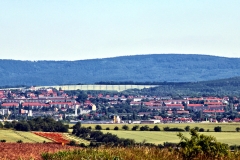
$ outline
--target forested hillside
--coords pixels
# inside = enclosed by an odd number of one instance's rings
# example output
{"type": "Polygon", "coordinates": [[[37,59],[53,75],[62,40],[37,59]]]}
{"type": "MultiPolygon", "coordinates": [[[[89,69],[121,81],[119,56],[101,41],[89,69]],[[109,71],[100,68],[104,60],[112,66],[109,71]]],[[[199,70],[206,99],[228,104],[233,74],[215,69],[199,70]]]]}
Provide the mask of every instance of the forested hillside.
{"type": "Polygon", "coordinates": [[[147,55],[127,56],[111,58],[86,60],[72,61],[29,61],[7,60],[0,60],[0,86],[9,85],[48,85],[71,84],[83,83],[84,84],[92,84],[96,82],[113,81],[119,82],[124,81],[144,82],[148,81],[151,82],[157,81],[155,82],[193,82],[218,79],[240,76],[240,58],[228,58],[212,56],[202,55],[167,54],[156,54],[154,55],[147,55]]]}
{"type": "Polygon", "coordinates": [[[150,95],[159,95],[164,96],[168,95],[175,96],[184,96],[182,95],[190,96],[188,95],[195,96],[227,96],[225,95],[232,96],[239,96],[240,94],[240,77],[233,77],[233,78],[214,80],[205,81],[197,82],[191,82],[181,83],[177,82],[173,83],[161,83],[158,87],[146,89],[139,91],[139,94],[150,95]]]}

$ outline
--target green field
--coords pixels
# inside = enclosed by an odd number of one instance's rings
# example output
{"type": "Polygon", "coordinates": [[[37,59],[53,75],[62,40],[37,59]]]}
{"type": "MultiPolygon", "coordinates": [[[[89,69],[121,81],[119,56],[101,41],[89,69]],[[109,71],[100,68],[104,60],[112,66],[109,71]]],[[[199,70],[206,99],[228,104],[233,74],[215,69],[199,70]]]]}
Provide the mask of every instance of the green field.
{"type": "Polygon", "coordinates": [[[26,132],[10,130],[0,130],[0,140],[6,140],[6,142],[18,142],[16,141],[21,140],[25,143],[42,143],[43,141],[47,142],[51,142],[51,141],[47,139],[36,135],[30,132],[26,132]]]}
{"type": "MultiPolygon", "coordinates": [[[[186,126],[190,126],[192,128],[196,127],[203,128],[204,128],[206,132],[209,128],[210,133],[212,131],[214,131],[214,127],[219,126],[221,127],[223,132],[231,132],[236,131],[236,128],[239,127],[240,127],[240,123],[170,123],[166,124],[126,124],[128,125],[130,130],[135,125],[139,125],[139,127],[146,125],[147,125],[151,128],[156,125],[159,126],[160,129],[163,130],[163,128],[168,126],[169,127],[171,128],[176,127],[184,129],[186,126]]],[[[124,124],[98,124],[101,125],[103,130],[107,128],[108,127],[111,129],[109,130],[113,130],[115,126],[118,126],[120,130],[124,124]]],[[[82,124],[82,126],[87,127],[91,126],[93,130],[95,128],[96,124],[82,124]]]]}
{"type": "MultiPolygon", "coordinates": [[[[128,138],[133,139],[137,142],[141,142],[146,141],[146,143],[149,143],[162,144],[165,142],[172,142],[176,143],[180,141],[176,134],[179,132],[167,132],[161,131],[163,132],[155,131],[127,131],[117,130],[119,131],[111,130],[102,130],[103,133],[107,133],[108,132],[114,134],[121,138],[128,138]]],[[[200,132],[200,134],[210,135],[216,137],[219,142],[228,143],[226,144],[233,145],[240,145],[240,133],[238,132],[200,132]]],[[[180,132],[182,133],[186,136],[190,138],[190,136],[188,132],[180,132]]]]}

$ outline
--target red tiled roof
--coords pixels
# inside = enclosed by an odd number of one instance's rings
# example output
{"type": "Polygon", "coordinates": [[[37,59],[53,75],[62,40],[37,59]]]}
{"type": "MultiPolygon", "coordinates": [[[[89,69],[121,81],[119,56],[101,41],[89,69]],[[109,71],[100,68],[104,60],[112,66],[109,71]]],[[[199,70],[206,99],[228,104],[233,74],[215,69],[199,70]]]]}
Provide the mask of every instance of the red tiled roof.
{"type": "Polygon", "coordinates": [[[202,112],[207,113],[216,113],[214,112],[219,113],[224,113],[226,111],[222,110],[205,110],[202,112]]]}
{"type": "Polygon", "coordinates": [[[18,106],[20,104],[18,103],[4,103],[0,105],[3,107],[7,107],[14,106],[18,106]]]}
{"type": "Polygon", "coordinates": [[[183,107],[183,105],[181,104],[166,104],[167,107],[171,107],[175,106],[179,107],[183,107]]]}
{"type": "Polygon", "coordinates": [[[34,102],[26,102],[21,105],[23,106],[49,106],[49,104],[42,103],[34,102]]]}
{"type": "Polygon", "coordinates": [[[203,107],[205,105],[201,104],[189,104],[186,106],[191,107],[203,107]]]}

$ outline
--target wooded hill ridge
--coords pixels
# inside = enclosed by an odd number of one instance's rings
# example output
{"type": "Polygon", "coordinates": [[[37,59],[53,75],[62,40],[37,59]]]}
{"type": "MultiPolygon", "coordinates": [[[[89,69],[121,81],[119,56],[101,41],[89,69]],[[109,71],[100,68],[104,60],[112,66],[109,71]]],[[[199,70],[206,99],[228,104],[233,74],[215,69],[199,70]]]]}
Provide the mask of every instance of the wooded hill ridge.
{"type": "Polygon", "coordinates": [[[105,82],[114,81],[119,82],[123,81],[146,82],[194,82],[211,80],[235,77],[240,75],[240,58],[229,58],[205,55],[185,54],[154,54],[150,55],[144,55],[126,56],[110,58],[70,61],[32,61],[10,60],[0,60],[0,86],[9,85],[50,85],[73,84],[83,83],[84,84],[93,84],[96,82],[105,82]]]}

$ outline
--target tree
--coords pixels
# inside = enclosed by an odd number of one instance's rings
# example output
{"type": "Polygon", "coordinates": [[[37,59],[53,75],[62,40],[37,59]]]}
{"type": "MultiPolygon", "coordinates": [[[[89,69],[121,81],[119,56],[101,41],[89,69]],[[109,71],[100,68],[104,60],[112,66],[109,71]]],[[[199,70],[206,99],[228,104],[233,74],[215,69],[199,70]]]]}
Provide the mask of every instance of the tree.
{"type": "Polygon", "coordinates": [[[190,126],[187,126],[183,129],[185,129],[185,131],[189,132],[190,130],[190,126]]]}
{"type": "Polygon", "coordinates": [[[240,127],[237,127],[236,130],[238,133],[240,131],[240,127]]]}
{"type": "Polygon", "coordinates": [[[136,131],[139,127],[139,125],[136,125],[132,127],[133,128],[131,129],[136,131]]]}
{"type": "Polygon", "coordinates": [[[26,122],[18,122],[15,126],[14,128],[19,131],[30,131],[30,125],[26,122]]]}
{"type": "Polygon", "coordinates": [[[81,125],[81,124],[82,123],[78,122],[73,126],[73,129],[72,134],[76,134],[79,129],[80,131],[81,125]]]}
{"type": "Polygon", "coordinates": [[[122,128],[124,130],[129,130],[129,127],[127,125],[123,125],[122,128]]]}
{"type": "Polygon", "coordinates": [[[101,125],[96,125],[95,128],[97,130],[102,130],[102,129],[101,125]]]}
{"type": "Polygon", "coordinates": [[[82,102],[83,103],[87,100],[88,96],[85,92],[81,91],[80,91],[78,95],[78,98],[75,100],[78,101],[80,104],[82,102]]]}
{"type": "Polygon", "coordinates": [[[160,129],[156,124],[153,128],[154,131],[160,131],[160,129]]]}
{"type": "Polygon", "coordinates": [[[140,131],[148,131],[149,130],[149,126],[147,125],[143,126],[141,126],[140,129],[140,131]]]}
{"type": "Polygon", "coordinates": [[[191,137],[190,139],[184,136],[183,135],[182,133],[178,133],[178,135],[177,135],[180,139],[180,141],[178,145],[180,147],[179,151],[183,158],[183,159],[188,160],[196,159],[198,157],[204,156],[205,159],[218,159],[223,158],[229,154],[228,149],[229,149],[227,144],[222,144],[224,143],[217,142],[216,138],[212,136],[209,136],[197,133],[198,132],[194,129],[191,129],[190,132],[191,137]]]}
{"type": "Polygon", "coordinates": [[[119,130],[119,128],[120,127],[116,126],[115,125],[114,130],[119,130]]]}
{"type": "Polygon", "coordinates": [[[214,131],[217,132],[221,132],[222,131],[220,126],[216,126],[218,127],[214,127],[214,131]]]}

